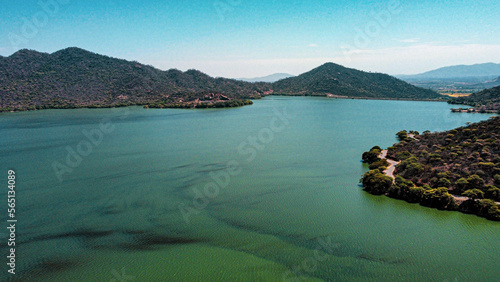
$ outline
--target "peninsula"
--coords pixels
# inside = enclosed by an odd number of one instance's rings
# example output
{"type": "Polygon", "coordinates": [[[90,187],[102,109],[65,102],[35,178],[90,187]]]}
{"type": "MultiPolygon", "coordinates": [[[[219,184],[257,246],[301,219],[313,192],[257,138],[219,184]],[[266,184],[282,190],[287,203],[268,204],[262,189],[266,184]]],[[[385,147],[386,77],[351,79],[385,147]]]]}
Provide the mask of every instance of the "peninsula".
{"type": "Polygon", "coordinates": [[[445,210],[456,210],[481,216],[491,220],[500,221],[500,164],[500,117],[493,117],[489,120],[444,132],[432,133],[427,131],[422,134],[416,132],[399,131],[397,135],[400,142],[384,151],[378,146],[373,147],[370,151],[363,153],[362,160],[370,164],[370,171],[364,174],[361,180],[366,191],[376,195],[383,195],[413,203],[420,203],[421,205],[445,210]]]}

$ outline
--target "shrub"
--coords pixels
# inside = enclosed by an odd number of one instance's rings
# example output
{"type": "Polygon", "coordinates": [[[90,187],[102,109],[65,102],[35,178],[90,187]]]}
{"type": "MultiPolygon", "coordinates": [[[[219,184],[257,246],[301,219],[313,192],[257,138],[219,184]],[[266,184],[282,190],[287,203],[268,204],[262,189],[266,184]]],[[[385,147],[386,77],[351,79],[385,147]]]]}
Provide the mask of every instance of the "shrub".
{"type": "Polygon", "coordinates": [[[496,201],[500,201],[500,189],[494,186],[489,186],[489,188],[486,192],[485,194],[485,198],[491,199],[496,201]]]}
{"type": "Polygon", "coordinates": [[[471,189],[462,193],[463,196],[470,198],[473,200],[479,199],[483,199],[484,197],[484,192],[478,189],[471,189]]]}
{"type": "Polygon", "coordinates": [[[370,170],[378,169],[383,170],[388,169],[386,168],[390,165],[388,161],[384,159],[380,159],[374,162],[369,165],[370,170]]]}
{"type": "Polygon", "coordinates": [[[411,157],[413,156],[410,152],[406,151],[402,151],[404,152],[400,152],[395,155],[397,159],[402,161],[406,160],[411,157]]]}
{"type": "Polygon", "coordinates": [[[451,181],[446,178],[440,178],[437,183],[438,186],[440,187],[444,187],[449,188],[451,185],[451,181]]]}
{"type": "Polygon", "coordinates": [[[471,175],[467,180],[468,183],[467,188],[470,189],[478,189],[482,190],[484,186],[484,181],[480,176],[476,175],[471,175]]]}
{"type": "Polygon", "coordinates": [[[440,188],[428,190],[425,190],[422,196],[422,200],[420,203],[421,205],[440,209],[444,209],[453,210],[457,208],[457,205],[452,195],[448,193],[448,189],[444,187],[440,187],[440,188]]]}
{"type": "Polygon", "coordinates": [[[362,179],[362,183],[365,190],[370,193],[376,195],[380,195],[384,194],[388,191],[391,186],[393,182],[392,178],[382,173],[378,170],[371,170],[365,174],[362,179]]]}
{"type": "Polygon", "coordinates": [[[379,146],[374,146],[370,151],[362,153],[362,160],[367,163],[371,164],[379,160],[380,160],[379,155],[380,155],[382,150],[381,150],[379,146]]]}

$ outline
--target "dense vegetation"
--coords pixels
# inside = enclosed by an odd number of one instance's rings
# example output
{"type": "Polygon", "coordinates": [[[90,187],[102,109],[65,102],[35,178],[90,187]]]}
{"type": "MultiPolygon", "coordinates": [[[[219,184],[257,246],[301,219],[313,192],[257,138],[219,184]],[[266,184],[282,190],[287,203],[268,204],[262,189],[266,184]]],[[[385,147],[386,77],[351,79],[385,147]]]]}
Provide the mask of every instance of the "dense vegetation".
{"type": "Polygon", "coordinates": [[[211,104],[230,106],[248,104],[244,100],[260,97],[270,90],[270,85],[263,83],[252,83],[222,78],[214,78],[195,70],[184,72],[177,70],[161,71],[150,66],[100,55],[76,48],[68,48],[51,54],[41,53],[34,51],[22,50],[6,58],[0,58],[0,111],[53,108],[100,107],[135,105],[170,106],[179,105],[193,107],[199,104],[204,104],[200,107],[207,107],[211,104]],[[224,94],[225,99],[219,100],[213,98],[224,94]]]}
{"type": "Polygon", "coordinates": [[[469,105],[475,107],[475,110],[479,112],[493,111],[498,112],[500,111],[500,86],[484,90],[466,97],[461,97],[449,100],[448,103],[452,104],[469,105]]]}
{"type": "Polygon", "coordinates": [[[293,95],[315,95],[324,96],[331,94],[342,96],[362,98],[412,99],[442,99],[442,96],[433,91],[416,87],[394,77],[385,74],[377,73],[370,73],[348,68],[332,63],[328,63],[321,66],[299,76],[285,79],[278,81],[273,84],[273,89],[276,94],[293,95]]]}
{"type": "Polygon", "coordinates": [[[274,93],[289,95],[317,95],[326,96],[330,94],[349,97],[404,99],[437,99],[441,97],[435,92],[415,87],[388,75],[375,73],[368,73],[347,68],[331,63],[326,64],[300,76],[281,80],[275,83],[251,83],[232,79],[214,78],[195,70],[181,71],[174,69],[164,71],[142,64],[100,55],[77,48],[68,48],[51,54],[27,50],[19,51],[9,57],[0,57],[0,111],[27,110],[55,108],[102,107],[115,107],[133,105],[142,105],[159,108],[172,107],[191,108],[240,106],[250,104],[247,99],[255,99],[274,93]]]}
{"type": "Polygon", "coordinates": [[[450,210],[459,210],[463,212],[476,214],[492,220],[500,220],[500,207],[496,202],[500,202],[500,146],[500,117],[495,117],[490,120],[440,133],[431,133],[427,131],[423,133],[401,131],[397,134],[400,142],[389,148],[387,157],[401,162],[396,167],[396,178],[393,183],[383,172],[386,166],[373,164],[380,163],[380,159],[373,156],[381,149],[375,146],[368,152],[363,153],[363,160],[371,164],[371,170],[365,174],[361,180],[366,191],[379,195],[384,194],[388,196],[431,207],[450,210]]]}

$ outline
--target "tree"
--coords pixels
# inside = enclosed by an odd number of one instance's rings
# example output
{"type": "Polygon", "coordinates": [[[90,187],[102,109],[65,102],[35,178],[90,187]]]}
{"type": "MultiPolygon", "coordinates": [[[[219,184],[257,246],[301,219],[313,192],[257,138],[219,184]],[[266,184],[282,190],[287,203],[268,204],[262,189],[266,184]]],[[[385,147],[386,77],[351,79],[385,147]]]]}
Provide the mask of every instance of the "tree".
{"type": "Polygon", "coordinates": [[[411,157],[413,156],[410,152],[406,151],[402,151],[404,152],[400,152],[395,155],[397,159],[402,161],[406,160],[411,157]]]}
{"type": "Polygon", "coordinates": [[[490,188],[486,191],[485,196],[485,198],[491,199],[496,201],[500,201],[500,189],[494,186],[489,185],[491,186],[487,187],[490,188]]]}
{"type": "Polygon", "coordinates": [[[392,184],[393,180],[392,178],[382,173],[378,170],[371,170],[365,174],[362,179],[362,183],[365,190],[370,193],[376,195],[380,195],[384,194],[388,191],[392,184]]]}
{"type": "Polygon", "coordinates": [[[440,187],[440,188],[428,190],[425,190],[422,196],[422,200],[420,203],[421,205],[441,209],[455,210],[458,207],[452,195],[448,193],[448,189],[444,187],[440,187]]]}
{"type": "Polygon", "coordinates": [[[478,215],[485,217],[492,220],[500,221],[500,207],[493,201],[488,199],[484,199],[479,201],[479,208],[478,215]]]}
{"type": "Polygon", "coordinates": [[[462,177],[463,178],[459,178],[455,183],[455,188],[460,192],[464,191],[468,185],[469,184],[467,180],[466,179],[462,177]]]}
{"type": "Polygon", "coordinates": [[[397,135],[399,140],[402,141],[407,140],[408,138],[408,132],[405,130],[401,130],[403,131],[399,131],[399,132],[395,134],[397,135]]]}
{"type": "Polygon", "coordinates": [[[472,189],[465,191],[462,195],[472,199],[473,200],[479,199],[483,199],[484,197],[484,192],[478,189],[472,189]]]}
{"type": "Polygon", "coordinates": [[[500,186],[500,175],[498,174],[497,173],[494,177],[494,181],[495,185],[500,186]]]}
{"type": "Polygon", "coordinates": [[[438,186],[440,187],[444,187],[449,188],[451,185],[451,183],[449,179],[445,178],[440,178],[437,183],[438,186]]]}
{"type": "Polygon", "coordinates": [[[369,165],[370,170],[378,169],[383,170],[388,169],[386,168],[390,165],[389,162],[385,159],[380,159],[374,162],[369,165]]]}
{"type": "Polygon", "coordinates": [[[468,183],[467,188],[470,189],[478,189],[482,190],[484,187],[484,181],[480,176],[476,175],[471,175],[467,180],[468,183]]]}
{"type": "Polygon", "coordinates": [[[379,155],[380,155],[382,150],[381,149],[379,146],[374,146],[371,150],[362,154],[362,158],[364,162],[371,164],[379,160],[380,160],[379,155]]]}

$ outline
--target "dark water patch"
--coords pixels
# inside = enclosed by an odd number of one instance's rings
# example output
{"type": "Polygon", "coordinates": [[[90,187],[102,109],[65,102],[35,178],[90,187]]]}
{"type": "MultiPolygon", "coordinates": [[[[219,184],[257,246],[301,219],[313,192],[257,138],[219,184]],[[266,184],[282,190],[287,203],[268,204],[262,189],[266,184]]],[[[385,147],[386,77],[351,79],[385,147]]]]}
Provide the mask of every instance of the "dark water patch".
{"type": "Polygon", "coordinates": [[[107,236],[108,236],[116,232],[117,231],[111,230],[105,230],[101,231],[88,229],[81,229],[77,230],[63,233],[47,235],[38,236],[24,242],[22,243],[29,243],[38,241],[42,241],[58,239],[71,238],[91,239],[96,238],[107,236]]]}
{"type": "Polygon", "coordinates": [[[137,235],[135,240],[138,244],[143,245],[147,245],[151,246],[158,245],[177,245],[184,244],[199,243],[203,241],[191,238],[177,237],[169,236],[171,235],[152,233],[146,233],[138,236],[137,235]]]}
{"type": "Polygon", "coordinates": [[[64,257],[56,256],[49,258],[42,258],[35,262],[34,262],[32,266],[22,271],[18,271],[14,277],[10,277],[2,281],[38,281],[49,275],[52,275],[56,273],[66,271],[79,266],[83,261],[74,257],[64,257]]]}
{"type": "Polygon", "coordinates": [[[185,165],[181,165],[172,167],[172,170],[177,170],[187,168],[189,168],[193,166],[193,164],[183,164],[185,165]]]}
{"type": "Polygon", "coordinates": [[[217,167],[206,169],[197,170],[196,172],[198,173],[202,173],[206,174],[207,173],[221,171],[227,169],[227,167],[223,166],[225,167],[217,167]]]}
{"type": "Polygon", "coordinates": [[[406,259],[394,258],[380,257],[368,254],[363,254],[356,256],[356,258],[373,262],[389,264],[395,265],[397,264],[401,264],[408,263],[408,260],[406,259]]]}
{"type": "Polygon", "coordinates": [[[129,230],[119,234],[123,238],[119,239],[111,237],[109,241],[93,242],[87,246],[93,249],[106,250],[142,251],[146,251],[155,250],[162,247],[205,242],[202,240],[185,237],[181,237],[165,234],[151,233],[150,231],[142,230],[129,230]]]}
{"type": "Polygon", "coordinates": [[[46,258],[48,259],[44,259],[34,268],[37,269],[33,272],[46,273],[51,273],[66,270],[73,267],[77,266],[79,264],[74,259],[62,258],[46,258]]]}

